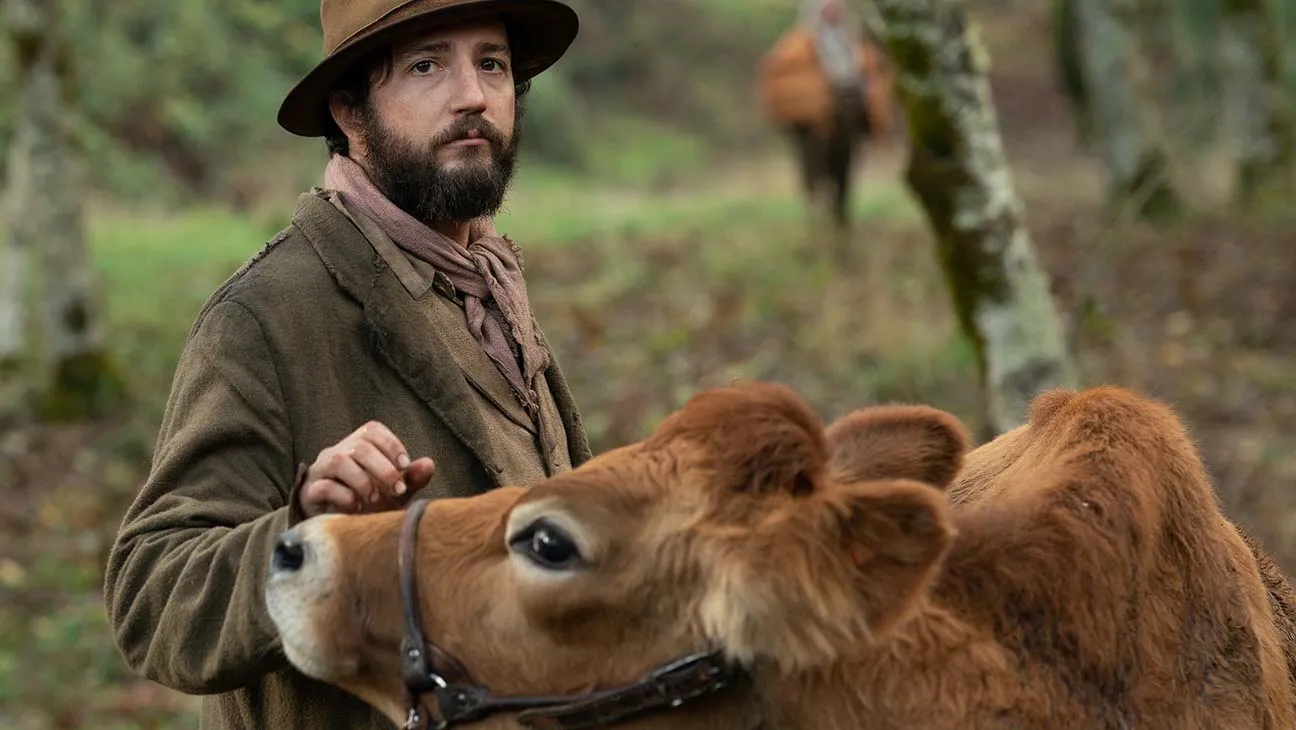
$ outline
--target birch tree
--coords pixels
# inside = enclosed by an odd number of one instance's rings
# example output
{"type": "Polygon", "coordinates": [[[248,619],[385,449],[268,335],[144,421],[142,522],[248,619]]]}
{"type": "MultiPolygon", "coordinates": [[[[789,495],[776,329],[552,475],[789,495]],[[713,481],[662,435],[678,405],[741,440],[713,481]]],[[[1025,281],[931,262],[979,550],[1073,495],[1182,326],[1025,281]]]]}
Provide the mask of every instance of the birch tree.
{"type": "Polygon", "coordinates": [[[959,0],[875,0],[879,35],[884,38],[898,75],[897,91],[906,111],[911,148],[905,179],[918,198],[936,238],[936,247],[962,330],[974,345],[980,370],[988,429],[997,435],[1025,422],[1031,398],[1052,387],[1076,387],[1077,379],[1047,276],[1038,261],[1024,218],[1024,206],[1016,192],[1004,150],[987,77],[987,54],[973,35],[964,6],[959,0]]]}
{"type": "Polygon", "coordinates": [[[26,382],[22,377],[22,364],[32,348],[27,335],[26,283],[29,266],[29,252],[14,245],[11,239],[0,231],[0,413],[16,410],[16,406],[23,400],[26,382]]]}
{"type": "MultiPolygon", "coordinates": [[[[8,204],[0,208],[0,261],[0,411],[10,413],[19,409],[32,389],[24,367],[37,346],[30,338],[28,302],[30,292],[28,284],[31,273],[31,258],[30,239],[14,235],[14,223],[21,215],[11,195],[8,204]]],[[[6,29],[6,40],[14,51],[31,46],[32,38],[40,34],[40,16],[30,4],[0,0],[0,26],[6,29]]],[[[14,160],[7,169],[6,191],[21,187],[28,175],[23,165],[28,156],[25,148],[30,147],[30,133],[14,136],[10,157],[14,160]]],[[[17,106],[22,107],[24,99],[20,98],[17,106]]]]}
{"type": "Polygon", "coordinates": [[[1223,21],[1220,54],[1230,98],[1226,106],[1232,140],[1238,145],[1236,197],[1239,203],[1249,207],[1270,200],[1285,200],[1293,191],[1293,173],[1296,161],[1296,125],[1285,75],[1286,57],[1283,16],[1277,0],[1222,0],[1223,21]]]}
{"type": "MultiPolygon", "coordinates": [[[[28,279],[33,255],[39,262],[37,318],[41,352],[36,388],[43,416],[75,417],[93,410],[118,392],[119,384],[105,354],[92,270],[85,247],[78,178],[69,131],[67,95],[70,87],[70,54],[61,39],[60,0],[3,0],[7,35],[17,67],[17,93],[13,138],[7,180],[7,252],[16,266],[5,274],[14,291],[5,295],[7,304],[22,301],[21,285],[28,279]]],[[[24,328],[21,306],[11,309],[4,325],[20,333],[24,328]]],[[[14,341],[25,347],[20,335],[14,341]]]]}

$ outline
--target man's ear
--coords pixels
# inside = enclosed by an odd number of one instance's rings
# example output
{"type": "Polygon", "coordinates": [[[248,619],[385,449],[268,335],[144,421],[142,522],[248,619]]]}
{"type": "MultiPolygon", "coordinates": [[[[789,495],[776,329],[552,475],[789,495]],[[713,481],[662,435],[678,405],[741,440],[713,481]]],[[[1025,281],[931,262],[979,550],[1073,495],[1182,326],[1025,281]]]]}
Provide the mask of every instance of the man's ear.
{"type": "Polygon", "coordinates": [[[849,482],[885,479],[909,479],[945,489],[958,473],[970,441],[967,431],[956,417],[940,409],[917,405],[890,405],[857,410],[837,420],[825,431],[830,457],[830,469],[835,480],[849,482]]]}
{"type": "Polygon", "coordinates": [[[942,491],[910,480],[858,482],[796,503],[783,503],[776,513],[756,519],[742,531],[703,531],[704,562],[709,572],[708,591],[699,607],[703,631],[738,662],[769,661],[788,673],[825,665],[865,643],[879,639],[916,611],[955,535],[942,491]]]}
{"type": "Polygon", "coordinates": [[[360,124],[355,109],[346,104],[341,93],[334,90],[328,97],[328,104],[330,116],[344,136],[348,138],[352,147],[356,146],[360,131],[360,124]]]}

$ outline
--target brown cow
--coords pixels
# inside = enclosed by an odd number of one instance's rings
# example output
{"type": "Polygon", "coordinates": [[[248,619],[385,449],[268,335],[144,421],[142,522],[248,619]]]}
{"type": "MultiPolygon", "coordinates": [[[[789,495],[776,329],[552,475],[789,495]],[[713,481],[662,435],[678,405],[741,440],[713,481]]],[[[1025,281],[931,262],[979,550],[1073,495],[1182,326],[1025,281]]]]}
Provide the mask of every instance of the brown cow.
{"type": "MultiPolygon", "coordinates": [[[[755,384],[700,393],[642,442],[605,453],[576,470],[527,489],[504,489],[469,499],[434,501],[420,512],[318,517],[283,535],[266,591],[288,658],[304,672],[353,692],[401,723],[409,707],[401,666],[402,595],[397,555],[402,535],[412,551],[406,560],[437,676],[502,695],[571,695],[630,685],[628,692],[530,713],[535,727],[734,728],[1292,728],[1293,689],[1269,591],[1246,540],[1222,513],[1194,445],[1169,407],[1119,388],[1050,392],[1033,402],[1028,424],[968,453],[966,431],[952,415],[924,406],[864,408],[825,428],[801,400],[779,385],[755,384]],[[706,695],[716,675],[697,671],[662,685],[636,684],[649,670],[681,657],[715,651],[736,668],[725,687],[706,695]],[[676,706],[625,716],[654,702],[676,706]]],[[[481,727],[518,727],[518,714],[490,715],[481,727]]],[[[1271,564],[1267,570],[1275,592],[1291,591],[1271,564]]]]}

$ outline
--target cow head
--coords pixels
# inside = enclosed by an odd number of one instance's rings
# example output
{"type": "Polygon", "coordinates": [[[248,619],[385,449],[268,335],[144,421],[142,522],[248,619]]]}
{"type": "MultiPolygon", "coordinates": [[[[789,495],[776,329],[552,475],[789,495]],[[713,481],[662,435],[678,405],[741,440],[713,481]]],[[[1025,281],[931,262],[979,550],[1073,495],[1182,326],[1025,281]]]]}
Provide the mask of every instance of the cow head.
{"type": "MultiPolygon", "coordinates": [[[[420,522],[415,561],[426,637],[461,662],[477,682],[500,694],[577,693],[636,681],[650,668],[695,652],[716,649],[738,665],[788,673],[824,666],[880,637],[911,613],[953,538],[943,490],[957,470],[968,440],[956,420],[938,411],[919,407],[866,408],[825,429],[806,405],[784,387],[760,383],[703,392],[670,417],[646,440],[599,455],[577,469],[526,489],[502,489],[472,498],[433,501],[420,522]]],[[[315,517],[282,536],[294,559],[273,561],[266,598],[289,658],[303,672],[351,691],[399,721],[406,706],[398,652],[403,630],[396,554],[402,514],[315,517]]]]}

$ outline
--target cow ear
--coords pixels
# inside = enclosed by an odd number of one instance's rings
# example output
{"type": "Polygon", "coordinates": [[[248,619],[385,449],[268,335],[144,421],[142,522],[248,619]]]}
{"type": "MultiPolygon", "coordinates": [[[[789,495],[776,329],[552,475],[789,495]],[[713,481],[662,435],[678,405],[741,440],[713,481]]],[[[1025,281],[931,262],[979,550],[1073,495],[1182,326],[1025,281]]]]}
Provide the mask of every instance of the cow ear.
{"type": "Polygon", "coordinates": [[[1045,425],[1059,412],[1077,396],[1076,392],[1070,389],[1056,388],[1041,393],[1032,400],[1029,407],[1029,423],[1033,426],[1041,426],[1045,425]]]}
{"type": "Polygon", "coordinates": [[[958,473],[970,442],[967,431],[958,419],[945,411],[922,405],[892,405],[866,408],[852,412],[833,423],[825,433],[830,456],[830,468],[834,479],[845,482],[891,479],[909,479],[945,489],[958,473]]]}
{"type": "Polygon", "coordinates": [[[754,515],[742,530],[706,530],[703,544],[708,568],[708,590],[699,606],[703,631],[735,660],[747,664],[766,660],[788,673],[823,667],[867,642],[878,640],[915,613],[955,535],[944,494],[930,485],[904,480],[862,482],[835,487],[802,502],[781,504],[772,514],[754,515]]]}
{"type": "Polygon", "coordinates": [[[683,439],[692,444],[698,467],[706,470],[708,489],[717,494],[741,494],[753,497],[780,496],[805,497],[819,490],[824,482],[828,459],[822,423],[805,402],[784,385],[755,382],[702,392],[664,421],[648,442],[683,439]]]}

